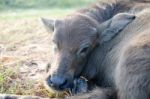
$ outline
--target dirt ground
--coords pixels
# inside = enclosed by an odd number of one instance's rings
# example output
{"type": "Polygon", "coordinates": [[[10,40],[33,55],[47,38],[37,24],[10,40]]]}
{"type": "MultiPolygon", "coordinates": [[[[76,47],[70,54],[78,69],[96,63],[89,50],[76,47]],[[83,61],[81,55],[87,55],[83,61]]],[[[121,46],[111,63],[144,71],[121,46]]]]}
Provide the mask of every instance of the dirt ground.
{"type": "Polygon", "coordinates": [[[41,78],[41,74],[43,74],[45,67],[49,60],[50,47],[49,38],[50,35],[45,30],[40,20],[14,20],[16,21],[11,21],[5,22],[7,21],[1,21],[0,26],[1,33],[0,34],[2,40],[0,40],[0,45],[1,63],[5,66],[15,66],[19,65],[21,75],[26,78],[26,77],[34,79],[38,79],[41,78]]]}
{"type": "MultiPolygon", "coordinates": [[[[32,93],[35,95],[43,96],[43,93],[38,92],[37,90],[43,90],[42,88],[38,89],[39,85],[39,81],[40,83],[44,80],[45,66],[47,65],[51,58],[50,55],[51,50],[50,37],[50,33],[47,32],[44,27],[40,19],[19,19],[17,20],[1,20],[0,23],[0,66],[6,69],[11,68],[11,71],[16,71],[17,69],[17,77],[6,77],[10,79],[11,79],[11,83],[9,81],[8,85],[12,83],[19,79],[22,84],[26,83],[25,80],[28,82],[28,81],[32,81],[30,82],[33,83],[33,86],[31,87],[36,88],[36,93],[34,92],[32,93]]],[[[14,93],[9,91],[9,92],[6,93],[17,94],[25,94],[20,92],[18,93],[14,92],[14,93]]],[[[26,87],[22,90],[26,91],[26,87]]],[[[25,93],[27,94],[31,94],[30,90],[29,93],[25,93]]],[[[15,90],[16,90],[20,91],[16,88],[15,90]]],[[[33,88],[31,88],[27,89],[29,90],[33,88]]],[[[3,92],[5,91],[0,90],[3,92]]],[[[13,86],[12,84],[11,88],[13,86]]]]}

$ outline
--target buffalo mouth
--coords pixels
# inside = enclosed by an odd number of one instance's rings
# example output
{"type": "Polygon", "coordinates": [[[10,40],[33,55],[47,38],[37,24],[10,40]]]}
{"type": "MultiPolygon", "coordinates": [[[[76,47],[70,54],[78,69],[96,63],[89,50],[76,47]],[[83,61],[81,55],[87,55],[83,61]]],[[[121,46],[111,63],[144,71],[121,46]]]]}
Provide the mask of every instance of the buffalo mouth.
{"type": "MultiPolygon", "coordinates": [[[[88,91],[90,85],[88,84],[90,83],[85,77],[81,76],[76,76],[74,79],[74,76],[71,80],[70,76],[68,79],[70,79],[65,82],[63,87],[52,85],[50,80],[49,77],[51,76],[48,75],[44,81],[44,84],[46,88],[47,89],[51,91],[57,92],[61,92],[59,93],[66,91],[72,94],[83,93],[88,91]]],[[[47,74],[51,66],[50,62],[47,66],[49,68],[46,68],[46,72],[47,74]]]]}
{"type": "Polygon", "coordinates": [[[73,88],[71,90],[72,93],[75,94],[80,93],[84,93],[88,91],[88,80],[83,77],[82,77],[75,79],[73,83],[73,88]]]}
{"type": "Polygon", "coordinates": [[[61,92],[65,91],[71,93],[72,95],[75,94],[88,92],[88,83],[87,79],[83,78],[85,77],[81,77],[79,78],[75,78],[72,83],[69,83],[67,84],[63,87],[54,86],[49,84],[47,80],[46,83],[46,89],[47,87],[49,91],[49,89],[52,91],[57,92],[61,92]]]}

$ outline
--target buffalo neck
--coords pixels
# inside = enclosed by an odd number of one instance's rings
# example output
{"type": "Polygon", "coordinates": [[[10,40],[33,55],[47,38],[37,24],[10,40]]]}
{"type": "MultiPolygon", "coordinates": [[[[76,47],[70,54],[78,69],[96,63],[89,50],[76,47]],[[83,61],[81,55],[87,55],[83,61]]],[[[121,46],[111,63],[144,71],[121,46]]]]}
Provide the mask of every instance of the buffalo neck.
{"type": "Polygon", "coordinates": [[[109,0],[109,3],[107,0],[104,2],[100,1],[96,4],[93,5],[88,8],[82,9],[77,11],[80,13],[88,16],[92,18],[93,19],[94,19],[100,24],[105,21],[111,18],[116,14],[122,12],[129,11],[134,4],[134,2],[130,2],[130,3],[127,1],[121,1],[109,0]]]}

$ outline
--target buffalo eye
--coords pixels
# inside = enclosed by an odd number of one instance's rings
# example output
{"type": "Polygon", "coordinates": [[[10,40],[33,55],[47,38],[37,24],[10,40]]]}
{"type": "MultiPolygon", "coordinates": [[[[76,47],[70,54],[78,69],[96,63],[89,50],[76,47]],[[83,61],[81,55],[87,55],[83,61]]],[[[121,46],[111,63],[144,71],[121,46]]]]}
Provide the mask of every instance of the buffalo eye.
{"type": "Polygon", "coordinates": [[[89,46],[84,46],[86,47],[81,48],[78,53],[80,56],[84,56],[88,53],[89,49],[89,46]]]}
{"type": "Polygon", "coordinates": [[[86,53],[88,51],[88,47],[86,47],[82,49],[80,53],[83,54],[81,53],[86,53]]]}

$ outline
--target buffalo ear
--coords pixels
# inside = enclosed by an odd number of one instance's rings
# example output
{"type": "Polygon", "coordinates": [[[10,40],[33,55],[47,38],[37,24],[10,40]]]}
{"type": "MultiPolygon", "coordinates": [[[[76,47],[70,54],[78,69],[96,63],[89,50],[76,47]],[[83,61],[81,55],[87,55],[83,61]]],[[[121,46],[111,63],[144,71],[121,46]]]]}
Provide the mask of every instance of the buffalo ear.
{"type": "Polygon", "coordinates": [[[53,32],[54,30],[55,20],[43,18],[41,18],[42,21],[45,27],[49,32],[53,32]]]}
{"type": "Polygon", "coordinates": [[[130,23],[135,19],[135,15],[127,13],[120,13],[116,15],[107,21],[99,25],[98,30],[100,38],[99,39],[101,44],[105,42],[110,41],[112,39],[120,32],[130,23]]]}

